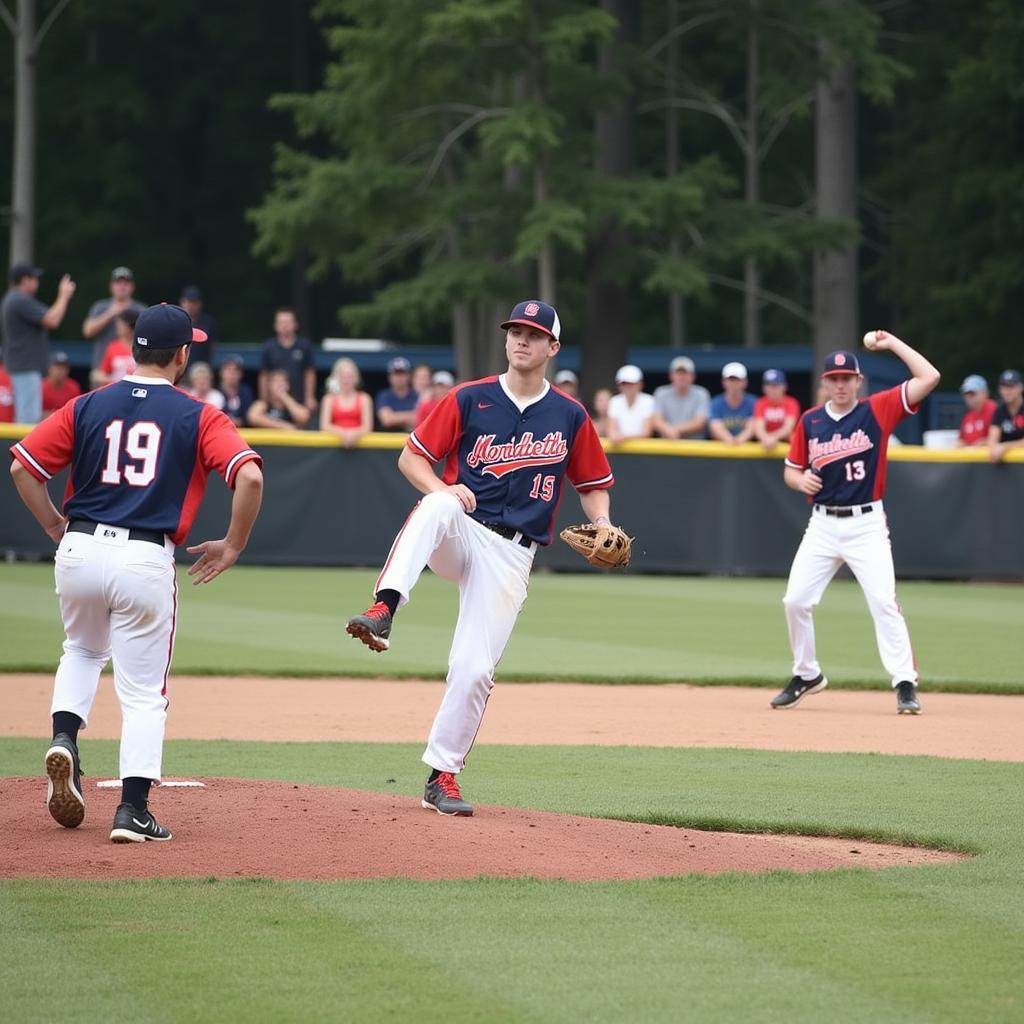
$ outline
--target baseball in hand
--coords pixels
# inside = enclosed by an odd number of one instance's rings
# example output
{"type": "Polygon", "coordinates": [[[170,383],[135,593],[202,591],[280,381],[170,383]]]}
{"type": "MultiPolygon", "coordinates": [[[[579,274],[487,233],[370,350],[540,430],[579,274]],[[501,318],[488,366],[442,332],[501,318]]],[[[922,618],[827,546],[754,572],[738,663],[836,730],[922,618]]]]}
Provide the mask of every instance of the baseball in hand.
{"type": "Polygon", "coordinates": [[[875,349],[878,341],[885,332],[872,330],[866,333],[863,338],[864,347],[870,350],[875,349]]]}

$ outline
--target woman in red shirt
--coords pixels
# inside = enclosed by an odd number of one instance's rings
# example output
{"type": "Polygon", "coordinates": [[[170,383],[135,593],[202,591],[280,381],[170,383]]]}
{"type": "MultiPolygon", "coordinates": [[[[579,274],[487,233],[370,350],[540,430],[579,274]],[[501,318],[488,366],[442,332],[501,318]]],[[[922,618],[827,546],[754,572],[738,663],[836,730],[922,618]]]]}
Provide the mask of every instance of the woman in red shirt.
{"type": "Polygon", "coordinates": [[[343,446],[347,448],[354,447],[360,438],[371,430],[373,425],[373,405],[370,396],[361,390],[361,377],[355,362],[348,358],[341,358],[334,365],[327,381],[327,391],[321,401],[320,414],[320,429],[340,437],[343,446]]]}

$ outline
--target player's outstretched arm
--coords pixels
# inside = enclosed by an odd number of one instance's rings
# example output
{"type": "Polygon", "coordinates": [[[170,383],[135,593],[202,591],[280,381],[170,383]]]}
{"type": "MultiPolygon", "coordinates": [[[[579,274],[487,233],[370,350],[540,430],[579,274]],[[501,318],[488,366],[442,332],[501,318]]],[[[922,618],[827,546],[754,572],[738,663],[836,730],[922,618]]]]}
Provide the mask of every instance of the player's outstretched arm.
{"type": "Polygon", "coordinates": [[[598,489],[584,492],[579,495],[581,505],[586,521],[600,525],[602,520],[606,523],[610,522],[609,518],[610,506],[610,496],[607,489],[598,489]]]}
{"type": "Polygon", "coordinates": [[[865,346],[874,351],[891,351],[903,361],[913,376],[907,386],[907,398],[911,406],[916,406],[933,391],[940,381],[940,373],[926,358],[906,343],[894,335],[884,330],[874,330],[865,335],[865,346]]]}
{"type": "Polygon", "coordinates": [[[11,465],[10,471],[16,488],[22,501],[54,543],[59,543],[67,524],[67,518],[60,514],[53,504],[44,482],[37,479],[18,461],[14,460],[11,465]]]}
{"type": "Polygon", "coordinates": [[[230,524],[226,536],[222,540],[204,542],[187,548],[188,553],[200,555],[188,570],[188,575],[194,577],[193,585],[208,583],[234,564],[245,547],[261,506],[263,487],[263,473],[255,462],[247,462],[241,466],[236,474],[230,524]]]}

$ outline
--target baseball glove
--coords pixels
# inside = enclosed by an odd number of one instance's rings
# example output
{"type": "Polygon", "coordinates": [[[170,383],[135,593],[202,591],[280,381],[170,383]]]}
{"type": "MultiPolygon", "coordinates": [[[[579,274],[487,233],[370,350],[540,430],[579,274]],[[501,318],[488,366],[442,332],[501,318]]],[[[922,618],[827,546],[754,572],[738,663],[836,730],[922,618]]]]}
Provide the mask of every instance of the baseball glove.
{"type": "Polygon", "coordinates": [[[630,563],[632,539],[623,530],[611,524],[599,525],[588,523],[565,528],[560,534],[561,539],[593,565],[600,568],[626,567],[630,563]]]}

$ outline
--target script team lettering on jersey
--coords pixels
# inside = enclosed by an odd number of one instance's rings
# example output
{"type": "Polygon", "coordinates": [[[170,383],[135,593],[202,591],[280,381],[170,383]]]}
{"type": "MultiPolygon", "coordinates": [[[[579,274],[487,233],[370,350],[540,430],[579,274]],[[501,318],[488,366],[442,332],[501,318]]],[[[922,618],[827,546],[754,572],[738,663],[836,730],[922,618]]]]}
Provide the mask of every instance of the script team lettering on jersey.
{"type": "Polygon", "coordinates": [[[409,447],[433,462],[444,460],[443,482],[466,484],[477,498],[475,519],[507,525],[543,545],[550,542],[554,519],[565,479],[581,492],[612,487],[614,479],[599,438],[583,405],[551,386],[541,397],[521,410],[509,394],[498,376],[466,383],[447,393],[427,419],[409,436],[409,447]]]}
{"type": "Polygon", "coordinates": [[[824,406],[813,407],[802,415],[793,434],[786,463],[790,467],[803,470],[810,468],[821,477],[823,486],[813,498],[813,503],[834,506],[850,506],[869,503],[881,498],[885,491],[888,441],[895,427],[905,418],[917,412],[917,407],[910,407],[905,383],[861,400],[848,412],[836,420],[824,406]]]}

